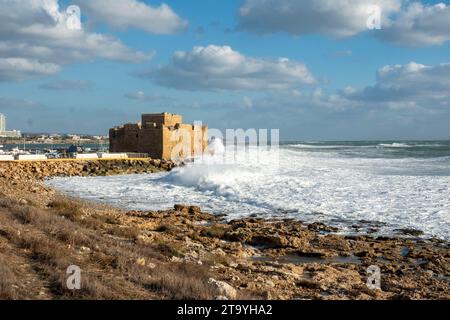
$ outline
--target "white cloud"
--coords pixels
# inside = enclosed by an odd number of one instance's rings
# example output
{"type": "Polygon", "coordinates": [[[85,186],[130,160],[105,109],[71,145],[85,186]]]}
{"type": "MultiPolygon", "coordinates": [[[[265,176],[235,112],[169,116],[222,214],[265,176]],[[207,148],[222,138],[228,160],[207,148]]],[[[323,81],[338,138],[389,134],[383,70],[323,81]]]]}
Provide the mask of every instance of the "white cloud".
{"type": "Polygon", "coordinates": [[[409,5],[399,15],[386,29],[381,32],[381,38],[394,44],[398,45],[415,47],[422,46],[440,45],[450,40],[450,7],[442,3],[434,5],[424,5],[418,2],[414,2],[409,5]]]}
{"type": "Polygon", "coordinates": [[[97,21],[106,23],[111,26],[120,29],[133,28],[156,34],[172,34],[177,32],[186,28],[188,24],[185,20],[181,19],[169,6],[163,3],[159,7],[148,5],[138,0],[81,0],[79,2],[83,11],[86,11],[89,17],[97,21]]]}
{"type": "Polygon", "coordinates": [[[157,84],[168,87],[187,90],[279,90],[298,87],[307,84],[312,84],[316,82],[313,76],[304,64],[284,58],[272,60],[248,57],[234,50],[228,46],[220,46],[210,45],[206,47],[195,47],[189,52],[176,52],[169,64],[156,70],[142,74],[142,77],[153,78],[157,84]]]}
{"type": "Polygon", "coordinates": [[[164,98],[157,95],[149,95],[147,94],[143,91],[139,90],[139,91],[128,93],[125,94],[125,97],[132,100],[135,100],[143,102],[155,101],[163,99],[164,98]]]}
{"type": "Polygon", "coordinates": [[[350,140],[379,139],[446,139],[450,132],[450,64],[444,63],[432,66],[412,62],[404,65],[393,65],[380,68],[375,84],[361,88],[347,87],[336,93],[330,92],[325,88],[311,88],[300,93],[295,90],[289,90],[264,93],[252,98],[252,108],[245,109],[246,100],[224,101],[221,106],[204,106],[229,111],[220,119],[228,122],[227,127],[258,127],[263,123],[265,127],[283,128],[281,135],[292,135],[292,139],[321,139],[328,140],[337,137],[350,140]]]}
{"type": "MultiPolygon", "coordinates": [[[[448,115],[450,111],[450,63],[443,63],[433,66],[429,66],[415,62],[411,62],[403,65],[387,65],[378,69],[375,83],[361,88],[350,86],[345,87],[337,92],[331,92],[319,87],[314,87],[301,93],[296,90],[286,91],[269,92],[263,96],[252,100],[252,106],[255,111],[265,109],[272,113],[274,109],[282,108],[307,110],[312,109],[348,114],[348,115],[357,113],[364,114],[389,112],[394,111],[403,114],[418,117],[431,114],[444,114],[448,115]]],[[[243,100],[240,105],[245,106],[247,101],[243,100]]]]}
{"type": "Polygon", "coordinates": [[[42,63],[38,61],[33,59],[19,58],[0,58],[0,82],[5,81],[20,81],[39,76],[48,75],[52,75],[60,71],[60,66],[52,63],[42,63]]]}
{"type": "Polygon", "coordinates": [[[443,3],[435,4],[424,4],[419,1],[397,0],[246,0],[239,10],[239,22],[238,29],[264,34],[280,32],[286,32],[293,35],[320,34],[339,38],[354,36],[368,31],[367,26],[367,21],[370,15],[367,10],[369,6],[376,5],[381,8],[381,30],[372,30],[371,34],[396,45],[417,47],[422,46],[440,45],[450,40],[450,7],[443,3]]]}
{"type": "Polygon", "coordinates": [[[143,91],[136,91],[138,92],[134,92],[125,94],[125,98],[126,97],[133,100],[146,100],[147,97],[143,91]]]}
{"type": "Polygon", "coordinates": [[[343,51],[338,51],[334,53],[334,56],[339,57],[348,57],[352,55],[354,53],[350,50],[341,50],[343,51]]]}
{"type": "Polygon", "coordinates": [[[39,76],[45,76],[57,73],[63,65],[74,62],[101,58],[127,62],[137,62],[147,60],[150,56],[140,52],[135,52],[124,45],[121,41],[110,36],[91,32],[81,29],[72,29],[68,23],[70,17],[60,10],[57,0],[26,0],[20,1],[0,0],[0,81],[20,81],[39,76]]]}
{"type": "Polygon", "coordinates": [[[419,107],[425,109],[436,109],[449,107],[450,101],[450,63],[444,63],[434,66],[428,66],[413,62],[403,65],[388,65],[383,67],[378,71],[376,84],[359,89],[351,87],[345,88],[342,92],[342,96],[348,100],[364,102],[368,104],[373,103],[379,105],[383,104],[389,107],[395,108],[400,107],[419,107]]]}
{"type": "Polygon", "coordinates": [[[239,10],[239,28],[241,29],[264,34],[280,32],[287,32],[294,35],[315,34],[323,34],[335,37],[346,37],[353,36],[362,32],[367,31],[367,21],[370,15],[368,11],[369,6],[378,5],[382,10],[382,24],[388,23],[389,16],[393,13],[398,12],[401,6],[401,0],[246,0],[239,10]]]}

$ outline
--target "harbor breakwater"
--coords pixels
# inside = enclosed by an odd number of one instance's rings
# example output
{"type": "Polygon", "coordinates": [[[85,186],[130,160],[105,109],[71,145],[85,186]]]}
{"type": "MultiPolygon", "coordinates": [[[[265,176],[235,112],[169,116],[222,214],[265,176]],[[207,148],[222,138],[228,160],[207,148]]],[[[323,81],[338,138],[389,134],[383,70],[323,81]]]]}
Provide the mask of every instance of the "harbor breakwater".
{"type": "Polygon", "coordinates": [[[52,177],[61,176],[104,176],[122,174],[152,173],[162,171],[166,171],[170,170],[175,166],[172,162],[163,160],[151,159],[128,159],[112,160],[106,159],[104,160],[58,160],[36,161],[10,162],[0,162],[0,178],[5,178],[13,182],[18,179],[23,180],[32,180],[36,179],[41,180],[52,177]]]}

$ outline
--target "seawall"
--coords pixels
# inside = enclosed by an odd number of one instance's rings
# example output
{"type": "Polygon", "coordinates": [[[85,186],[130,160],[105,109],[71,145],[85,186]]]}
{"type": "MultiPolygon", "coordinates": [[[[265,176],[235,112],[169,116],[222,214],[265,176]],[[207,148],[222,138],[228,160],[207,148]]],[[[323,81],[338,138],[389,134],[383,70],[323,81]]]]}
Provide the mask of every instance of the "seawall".
{"type": "Polygon", "coordinates": [[[20,161],[0,162],[0,178],[5,178],[12,182],[18,179],[22,180],[42,180],[46,178],[58,176],[103,176],[123,174],[151,173],[170,170],[174,167],[174,163],[165,160],[147,159],[112,159],[90,160],[83,160],[67,159],[64,160],[28,161],[20,161]]]}

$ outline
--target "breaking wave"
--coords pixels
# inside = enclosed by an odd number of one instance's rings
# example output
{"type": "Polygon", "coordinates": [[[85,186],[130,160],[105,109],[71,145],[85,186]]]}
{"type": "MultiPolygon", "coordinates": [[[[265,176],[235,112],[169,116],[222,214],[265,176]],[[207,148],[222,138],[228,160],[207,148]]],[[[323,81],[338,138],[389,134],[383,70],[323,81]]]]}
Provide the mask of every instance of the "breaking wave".
{"type": "Polygon", "coordinates": [[[356,156],[343,156],[333,149],[321,152],[305,149],[294,149],[290,145],[280,148],[279,153],[255,147],[249,150],[246,157],[238,157],[234,154],[229,154],[218,142],[212,154],[171,172],[147,175],[77,178],[57,178],[50,180],[48,184],[72,195],[92,199],[127,208],[144,210],[167,209],[177,203],[197,205],[212,213],[228,215],[230,219],[244,217],[255,214],[261,217],[276,217],[293,218],[308,222],[321,222],[338,227],[345,231],[356,221],[365,220],[386,223],[379,229],[379,234],[391,234],[395,228],[413,228],[423,230],[426,235],[450,239],[450,164],[450,151],[444,148],[439,152],[440,157],[414,158],[409,156],[376,158],[363,157],[359,155],[376,149],[360,149],[361,142],[355,149],[356,156]]]}

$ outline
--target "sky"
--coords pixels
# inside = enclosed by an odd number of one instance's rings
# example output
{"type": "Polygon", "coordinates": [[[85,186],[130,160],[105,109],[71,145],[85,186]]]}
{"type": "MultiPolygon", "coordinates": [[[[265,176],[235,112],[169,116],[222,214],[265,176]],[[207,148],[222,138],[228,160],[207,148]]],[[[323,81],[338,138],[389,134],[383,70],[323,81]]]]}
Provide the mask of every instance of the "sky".
{"type": "Polygon", "coordinates": [[[106,134],[110,127],[129,122],[138,122],[141,113],[169,112],[183,114],[185,122],[201,121],[210,127],[222,130],[239,128],[279,129],[282,140],[419,140],[450,139],[450,3],[435,1],[373,0],[169,0],[165,2],[146,0],[0,0],[0,113],[6,114],[8,130],[17,129],[27,132],[106,134]]]}

